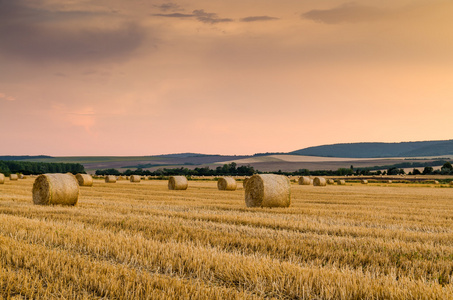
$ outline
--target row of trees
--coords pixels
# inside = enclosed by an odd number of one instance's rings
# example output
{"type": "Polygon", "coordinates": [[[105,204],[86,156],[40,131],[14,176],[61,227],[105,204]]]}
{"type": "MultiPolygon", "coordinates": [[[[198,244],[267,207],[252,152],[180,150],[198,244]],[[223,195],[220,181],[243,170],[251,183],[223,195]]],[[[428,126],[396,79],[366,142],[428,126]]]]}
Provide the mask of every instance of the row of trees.
{"type": "Polygon", "coordinates": [[[121,175],[128,176],[132,175],[151,176],[171,176],[175,175],[196,176],[219,176],[223,175],[238,176],[250,176],[257,172],[253,167],[249,166],[239,166],[238,168],[236,163],[232,162],[232,163],[217,167],[216,169],[211,169],[208,167],[203,167],[191,169],[185,168],[184,167],[178,168],[160,168],[156,171],[144,170],[139,168],[134,171],[129,169],[123,172],[121,172],[116,169],[110,169],[98,170],[94,173],[97,175],[121,175]]]}
{"type": "Polygon", "coordinates": [[[74,174],[81,173],[85,173],[84,166],[78,163],[49,163],[39,162],[17,161],[0,161],[0,172],[8,176],[13,173],[20,173],[26,175],[35,175],[47,173],[65,173],[69,172],[74,174]]]}
{"type": "MultiPolygon", "coordinates": [[[[177,175],[194,176],[222,176],[226,175],[233,176],[250,176],[256,173],[265,173],[248,166],[241,166],[239,168],[235,162],[229,164],[225,164],[214,169],[206,167],[192,169],[184,168],[165,168],[154,171],[144,170],[139,168],[134,171],[129,169],[123,172],[121,172],[116,169],[111,169],[97,170],[95,175],[121,175],[128,176],[132,175],[167,176],[177,175]]],[[[385,170],[374,170],[378,167],[368,168],[354,168],[351,164],[350,168],[340,168],[336,170],[317,170],[311,171],[307,169],[302,169],[292,172],[284,172],[280,170],[273,173],[290,176],[339,176],[362,175],[368,176],[377,175],[397,175],[406,174],[405,170],[400,166],[406,165],[406,163],[390,166],[385,170]]],[[[407,174],[412,175],[422,174],[425,175],[453,175],[453,168],[450,162],[445,162],[440,170],[436,170],[431,166],[425,166],[422,172],[415,168],[407,174]]]]}

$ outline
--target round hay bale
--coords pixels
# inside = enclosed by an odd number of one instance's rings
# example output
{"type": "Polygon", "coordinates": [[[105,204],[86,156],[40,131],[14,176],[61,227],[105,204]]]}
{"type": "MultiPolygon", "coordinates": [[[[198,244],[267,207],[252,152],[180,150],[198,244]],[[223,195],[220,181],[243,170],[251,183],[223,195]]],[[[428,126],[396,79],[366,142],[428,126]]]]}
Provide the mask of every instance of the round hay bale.
{"type": "Polygon", "coordinates": [[[134,182],[139,183],[141,181],[141,177],[138,175],[131,175],[130,178],[130,182],[134,182]]]}
{"type": "Polygon", "coordinates": [[[392,184],[392,180],[387,180],[388,185],[389,184],[392,184]]]}
{"type": "Polygon", "coordinates": [[[247,207],[289,207],[291,200],[291,193],[290,182],[286,176],[271,174],[254,174],[247,182],[245,190],[245,202],[247,207]]]}
{"type": "Polygon", "coordinates": [[[435,180],[434,179],[434,184],[439,184],[439,181],[435,180]]]}
{"type": "Polygon", "coordinates": [[[18,175],[19,179],[25,179],[25,176],[22,174],[20,174],[18,175]]]}
{"type": "Polygon", "coordinates": [[[77,180],[74,175],[64,174],[44,174],[37,177],[34,182],[32,191],[34,204],[45,205],[57,204],[68,205],[74,205],[77,203],[79,194],[79,185],[77,180]]]}
{"type": "Polygon", "coordinates": [[[0,173],[0,184],[4,184],[5,180],[5,178],[4,174],[0,173]]]}
{"type": "Polygon", "coordinates": [[[112,175],[107,175],[105,178],[105,183],[116,183],[117,179],[116,176],[112,175]]]}
{"type": "Polygon", "coordinates": [[[245,177],[243,181],[243,187],[245,190],[246,186],[246,185],[249,179],[249,177],[245,177]]]}
{"type": "Polygon", "coordinates": [[[169,178],[168,185],[168,189],[171,190],[186,190],[188,187],[188,181],[186,177],[184,176],[172,176],[169,178]]]}
{"type": "Polygon", "coordinates": [[[326,186],[327,182],[326,184],[326,179],[322,177],[315,177],[313,180],[313,185],[316,186],[326,186]]]}
{"type": "Polygon", "coordinates": [[[305,176],[301,176],[298,181],[299,185],[310,185],[311,183],[311,179],[309,177],[305,176]]]}
{"type": "Polygon", "coordinates": [[[91,175],[87,174],[82,174],[78,173],[80,174],[76,174],[76,178],[78,182],[79,186],[92,186],[93,184],[93,179],[91,175]]]}
{"type": "Polygon", "coordinates": [[[336,182],[332,179],[327,179],[327,184],[332,185],[336,182]]]}
{"type": "Polygon", "coordinates": [[[368,184],[368,180],[364,179],[362,179],[361,182],[361,184],[368,184]]]}
{"type": "Polygon", "coordinates": [[[340,185],[345,185],[346,184],[345,180],[339,179],[338,181],[337,179],[337,184],[340,185]]]}
{"type": "Polygon", "coordinates": [[[230,177],[220,177],[217,182],[217,186],[219,190],[227,190],[232,191],[236,190],[237,186],[236,180],[234,178],[230,177]]]}
{"type": "Polygon", "coordinates": [[[17,181],[18,179],[18,175],[16,174],[10,174],[10,181],[17,181]]]}

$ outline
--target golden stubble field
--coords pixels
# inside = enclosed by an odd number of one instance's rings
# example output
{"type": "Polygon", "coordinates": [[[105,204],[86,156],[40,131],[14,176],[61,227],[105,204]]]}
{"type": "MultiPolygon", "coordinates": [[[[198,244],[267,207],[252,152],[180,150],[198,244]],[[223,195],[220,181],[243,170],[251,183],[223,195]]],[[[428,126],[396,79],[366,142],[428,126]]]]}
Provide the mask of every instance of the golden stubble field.
{"type": "Polygon", "coordinates": [[[79,202],[75,207],[33,205],[31,193],[33,178],[13,182],[7,180],[0,188],[0,293],[3,298],[82,299],[116,298],[139,299],[234,299],[265,298],[292,299],[453,299],[453,188],[441,188],[430,185],[378,184],[317,187],[292,184],[292,203],[290,208],[245,208],[243,188],[233,191],[218,191],[215,181],[190,181],[187,191],[168,191],[166,181],[147,180],[137,183],[122,181],[110,184],[95,180],[94,187],[81,187],[79,202]]]}

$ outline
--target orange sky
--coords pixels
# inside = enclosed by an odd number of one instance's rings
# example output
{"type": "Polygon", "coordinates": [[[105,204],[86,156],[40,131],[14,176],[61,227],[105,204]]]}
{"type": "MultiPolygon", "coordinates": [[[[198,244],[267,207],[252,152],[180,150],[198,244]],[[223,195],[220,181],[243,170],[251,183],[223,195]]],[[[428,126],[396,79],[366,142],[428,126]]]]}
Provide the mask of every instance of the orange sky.
{"type": "Polygon", "coordinates": [[[253,154],[257,152],[286,152],[317,145],[350,142],[391,142],[451,139],[453,93],[453,2],[448,0],[376,1],[254,0],[130,1],[108,0],[0,0],[0,155],[42,154],[53,155],[146,155],[187,152],[214,154],[253,154]]]}

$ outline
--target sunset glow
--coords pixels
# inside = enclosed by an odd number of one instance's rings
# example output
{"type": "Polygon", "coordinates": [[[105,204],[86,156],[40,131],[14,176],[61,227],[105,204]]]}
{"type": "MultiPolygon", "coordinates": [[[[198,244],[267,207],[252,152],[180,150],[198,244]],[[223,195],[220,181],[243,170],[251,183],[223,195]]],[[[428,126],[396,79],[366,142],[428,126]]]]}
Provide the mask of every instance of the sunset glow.
{"type": "Polygon", "coordinates": [[[451,139],[453,98],[453,2],[445,0],[386,1],[270,1],[266,0],[226,1],[198,0],[194,1],[40,0],[0,0],[0,101],[1,155],[148,155],[189,152],[212,154],[253,154],[259,152],[285,152],[323,144],[358,142],[394,142],[451,139]]]}

